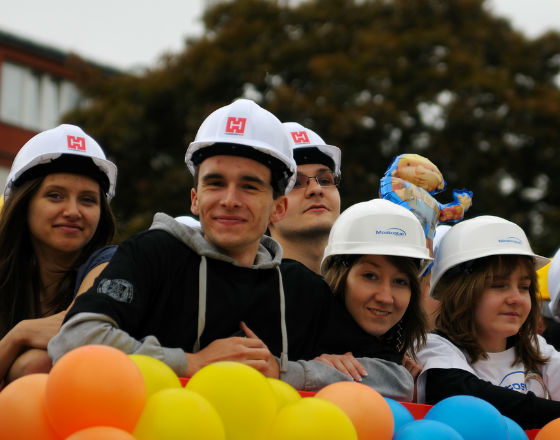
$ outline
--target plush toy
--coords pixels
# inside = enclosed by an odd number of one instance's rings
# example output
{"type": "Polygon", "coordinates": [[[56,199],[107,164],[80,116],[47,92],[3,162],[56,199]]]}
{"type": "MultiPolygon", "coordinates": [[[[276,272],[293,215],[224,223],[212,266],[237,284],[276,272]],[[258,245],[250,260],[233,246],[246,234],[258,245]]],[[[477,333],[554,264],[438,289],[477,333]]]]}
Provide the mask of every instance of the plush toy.
{"type": "Polygon", "coordinates": [[[432,196],[446,189],[446,183],[440,171],[431,161],[424,157],[416,154],[403,154],[396,157],[390,165],[381,181],[380,192],[380,197],[405,207],[414,213],[422,224],[430,251],[433,252],[432,245],[436,227],[439,223],[454,222],[461,220],[465,212],[470,208],[472,201],[472,192],[464,189],[458,190],[453,190],[453,202],[441,204],[432,196]]]}

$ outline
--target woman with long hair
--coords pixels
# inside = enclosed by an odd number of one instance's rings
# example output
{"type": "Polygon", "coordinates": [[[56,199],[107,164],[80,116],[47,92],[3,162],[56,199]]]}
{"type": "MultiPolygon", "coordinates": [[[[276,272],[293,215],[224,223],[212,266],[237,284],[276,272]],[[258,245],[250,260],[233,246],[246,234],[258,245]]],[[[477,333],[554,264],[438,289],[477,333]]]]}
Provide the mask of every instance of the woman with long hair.
{"type": "Polygon", "coordinates": [[[502,413],[519,423],[524,429],[540,428],[549,421],[560,416],[560,354],[537,333],[540,311],[536,270],[545,265],[549,260],[534,253],[523,230],[517,225],[507,220],[492,216],[480,216],[460,223],[452,227],[441,240],[434,264],[432,274],[431,295],[440,302],[436,323],[436,331],[428,336],[427,344],[418,354],[423,370],[418,379],[418,400],[423,403],[433,404],[452,395],[471,395],[488,401],[502,413]]]}
{"type": "Polygon", "coordinates": [[[92,254],[112,242],[116,226],[109,202],[114,193],[117,173],[116,166],[108,160],[96,141],[76,126],[64,124],[52,129],[39,133],[23,146],[14,160],[4,191],[4,203],[0,216],[0,385],[28,372],[48,371],[51,364],[46,352],[47,342],[58,331],[66,310],[74,298],[78,270],[92,254]]]}
{"type": "Polygon", "coordinates": [[[378,354],[375,358],[355,358],[349,353],[345,355],[324,354],[312,361],[300,361],[290,364],[289,374],[282,378],[298,388],[314,391],[330,383],[342,380],[357,380],[372,387],[385,396],[404,401],[413,401],[414,381],[412,376],[403,364],[407,358],[415,358],[415,350],[425,342],[427,318],[422,306],[422,297],[419,277],[431,259],[422,227],[417,218],[405,208],[381,198],[353,205],[343,212],[334,224],[329,236],[322,263],[322,273],[333,293],[345,306],[349,314],[361,329],[370,336],[378,354]]]}

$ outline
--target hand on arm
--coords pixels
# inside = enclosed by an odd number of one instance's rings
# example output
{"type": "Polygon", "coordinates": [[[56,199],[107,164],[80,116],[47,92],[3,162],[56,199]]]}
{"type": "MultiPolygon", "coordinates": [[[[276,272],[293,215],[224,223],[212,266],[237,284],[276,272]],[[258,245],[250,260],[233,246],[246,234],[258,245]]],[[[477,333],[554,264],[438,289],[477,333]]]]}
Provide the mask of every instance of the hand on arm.
{"type": "MultiPolygon", "coordinates": [[[[66,312],[65,311],[44,318],[30,319],[21,321],[8,332],[0,342],[0,378],[5,378],[15,362],[25,349],[30,348],[39,349],[32,352],[36,354],[40,351],[44,351],[44,355],[39,353],[37,359],[42,359],[41,364],[46,360],[46,348],[49,341],[59,330],[66,312]]],[[[18,371],[26,371],[26,368],[21,369],[23,365],[31,365],[26,362],[30,361],[33,355],[27,355],[23,364],[15,365],[16,369],[10,372],[9,376],[12,380],[18,377],[18,371]]]]}
{"type": "Polygon", "coordinates": [[[349,352],[341,355],[329,354],[323,354],[315,358],[314,360],[320,361],[340,371],[350,377],[354,380],[360,382],[362,381],[362,377],[367,376],[367,372],[357,359],[349,352]]]}
{"type": "Polygon", "coordinates": [[[203,349],[196,353],[186,353],[187,361],[187,371],[186,375],[189,377],[205,366],[214,362],[223,361],[236,361],[250,366],[256,369],[268,377],[279,378],[279,368],[277,360],[270,352],[265,343],[261,340],[243,323],[240,324],[247,337],[232,337],[215,340],[203,349]]]}

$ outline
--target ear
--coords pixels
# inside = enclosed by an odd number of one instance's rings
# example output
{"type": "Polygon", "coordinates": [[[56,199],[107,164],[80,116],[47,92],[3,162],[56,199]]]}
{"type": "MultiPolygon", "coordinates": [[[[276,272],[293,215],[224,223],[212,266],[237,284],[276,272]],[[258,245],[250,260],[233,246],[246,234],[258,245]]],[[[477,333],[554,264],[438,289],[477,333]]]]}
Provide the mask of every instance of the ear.
{"type": "Polygon", "coordinates": [[[269,223],[277,222],[281,220],[285,217],[287,211],[288,201],[287,196],[280,196],[273,201],[273,205],[269,219],[269,223]]]}
{"type": "Polygon", "coordinates": [[[193,188],[191,190],[191,211],[194,215],[199,216],[198,202],[196,190],[197,189],[193,188]]]}

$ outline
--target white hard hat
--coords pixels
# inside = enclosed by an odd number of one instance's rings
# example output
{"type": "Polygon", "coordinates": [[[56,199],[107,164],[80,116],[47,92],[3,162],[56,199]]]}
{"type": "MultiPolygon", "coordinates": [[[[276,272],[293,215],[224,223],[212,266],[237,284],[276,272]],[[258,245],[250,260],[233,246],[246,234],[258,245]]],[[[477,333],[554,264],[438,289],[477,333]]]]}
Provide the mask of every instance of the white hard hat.
{"type": "Polygon", "coordinates": [[[194,218],[190,216],[177,216],[179,217],[175,217],[175,220],[185,225],[195,228],[200,228],[201,226],[200,222],[194,218]]]}
{"type": "Polygon", "coordinates": [[[265,158],[267,166],[273,170],[275,166],[277,171],[281,171],[280,184],[285,195],[291,190],[295,182],[297,167],[292,155],[291,145],[280,121],[271,113],[249,99],[239,99],[230,104],[220,108],[209,115],[202,123],[193,142],[191,142],[186,152],[185,161],[193,176],[198,165],[203,159],[211,155],[222,154],[237,155],[252,158],[259,161],[265,158]],[[219,143],[223,147],[217,152],[211,149],[204,150],[219,143]],[[242,148],[235,149],[236,144],[242,148]]]}
{"type": "MultiPolygon", "coordinates": [[[[297,164],[301,164],[300,160],[298,160],[298,153],[301,153],[303,149],[315,149],[315,148],[333,162],[333,171],[335,175],[340,175],[341,171],[341,151],[338,147],[331,145],[327,145],[324,141],[318,134],[296,122],[284,122],[283,126],[287,133],[292,147],[295,160],[297,164]]],[[[316,163],[314,162],[308,161],[304,163],[316,163]]]]}
{"type": "Polygon", "coordinates": [[[453,267],[465,262],[488,256],[499,255],[521,255],[533,257],[537,269],[547,264],[550,260],[544,257],[536,255],[532,250],[526,235],[522,228],[512,222],[499,217],[491,216],[479,216],[456,224],[447,232],[439,243],[432,270],[430,293],[435,299],[440,299],[434,295],[434,288],[445,272],[453,267]]]}
{"type": "Polygon", "coordinates": [[[98,143],[78,126],[67,124],[62,124],[55,128],[44,131],[31,138],[18,152],[13,162],[4,190],[4,197],[8,197],[20,178],[25,174],[29,176],[33,172],[38,171],[40,165],[45,167],[56,164],[56,159],[66,159],[70,162],[75,158],[90,158],[101,173],[101,176],[107,179],[105,191],[109,200],[114,196],[117,176],[117,168],[115,164],[108,160],[98,143]]]}
{"type": "Polygon", "coordinates": [[[441,225],[436,226],[435,232],[433,240],[433,247],[434,257],[436,253],[441,240],[446,233],[451,229],[450,225],[441,224],[441,225]]]}
{"type": "Polygon", "coordinates": [[[550,297],[549,307],[551,312],[552,316],[555,320],[560,322],[560,248],[553,257],[548,270],[548,290],[550,297]]]}
{"type": "Polygon", "coordinates": [[[330,257],[336,255],[380,255],[410,257],[421,260],[420,265],[420,274],[431,260],[422,226],[416,216],[406,208],[384,199],[374,199],[369,201],[357,203],[349,207],[338,217],[331,229],[322,262],[323,267],[330,257]]]}

